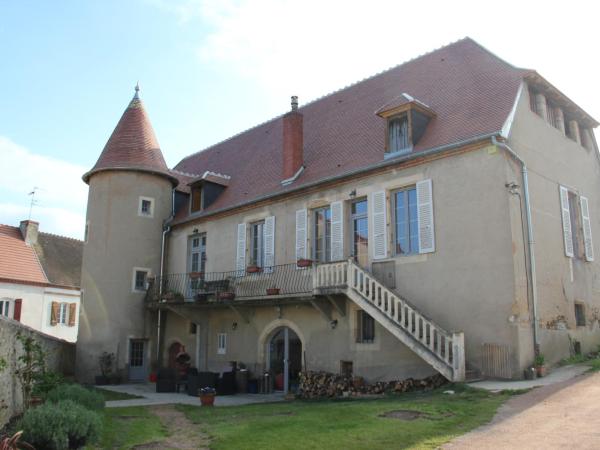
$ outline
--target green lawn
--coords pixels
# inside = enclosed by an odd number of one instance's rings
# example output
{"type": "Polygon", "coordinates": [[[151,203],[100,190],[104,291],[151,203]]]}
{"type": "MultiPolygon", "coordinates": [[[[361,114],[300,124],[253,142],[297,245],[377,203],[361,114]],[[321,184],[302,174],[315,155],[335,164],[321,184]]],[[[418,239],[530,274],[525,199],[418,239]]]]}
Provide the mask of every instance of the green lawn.
{"type": "Polygon", "coordinates": [[[91,449],[101,449],[130,448],[136,445],[158,441],[167,436],[167,431],[160,422],[158,418],[144,407],[127,407],[123,408],[105,408],[103,412],[104,416],[104,424],[101,439],[95,446],[88,447],[91,449]]]}
{"type": "Polygon", "coordinates": [[[117,392],[111,390],[95,387],[93,389],[102,394],[105,401],[124,400],[141,398],[143,397],[125,393],[117,392]]]}
{"type": "Polygon", "coordinates": [[[444,389],[425,393],[414,393],[369,400],[303,401],[218,408],[206,408],[184,405],[176,406],[211,437],[211,449],[378,449],[403,448],[434,448],[449,440],[491,420],[496,410],[511,394],[507,392],[495,394],[454,385],[455,395],[442,394],[444,389]],[[380,416],[384,413],[396,410],[409,410],[424,413],[423,417],[408,421],[380,416]]]}

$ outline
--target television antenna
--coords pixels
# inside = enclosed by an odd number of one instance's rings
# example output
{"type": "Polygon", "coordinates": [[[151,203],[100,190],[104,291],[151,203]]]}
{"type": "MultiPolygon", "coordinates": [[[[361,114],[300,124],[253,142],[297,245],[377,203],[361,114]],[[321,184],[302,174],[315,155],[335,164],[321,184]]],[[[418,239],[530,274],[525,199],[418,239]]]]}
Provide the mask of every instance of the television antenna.
{"type": "Polygon", "coordinates": [[[33,206],[38,204],[38,200],[35,198],[37,191],[41,188],[37,187],[34,187],[32,191],[27,194],[31,197],[28,220],[31,220],[32,210],[33,206]]]}

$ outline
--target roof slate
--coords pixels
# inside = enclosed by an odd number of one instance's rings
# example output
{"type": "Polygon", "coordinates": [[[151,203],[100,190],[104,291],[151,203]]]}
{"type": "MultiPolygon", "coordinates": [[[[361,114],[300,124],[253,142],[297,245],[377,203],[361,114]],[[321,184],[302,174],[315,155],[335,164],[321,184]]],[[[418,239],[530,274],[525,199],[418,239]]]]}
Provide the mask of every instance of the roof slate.
{"type": "Polygon", "coordinates": [[[25,243],[19,228],[0,224],[0,279],[37,283],[48,283],[48,280],[33,248],[25,243]]]}
{"type": "Polygon", "coordinates": [[[38,234],[37,244],[34,245],[34,249],[50,283],[56,285],[63,286],[80,287],[81,271],[83,247],[83,242],[79,240],[75,239],[42,232],[38,234]]]}
{"type": "MultiPolygon", "coordinates": [[[[298,109],[304,116],[304,156],[305,170],[291,186],[282,187],[282,115],[213,146],[184,158],[174,169],[180,172],[200,174],[207,170],[231,175],[230,184],[211,206],[195,217],[249,202],[269,194],[279,193],[374,165],[384,159],[385,119],[377,116],[375,112],[405,92],[429,106],[437,114],[429,123],[426,132],[412,151],[417,152],[483,135],[500,131],[511,110],[526,70],[517,68],[503,61],[468,37],[457,42],[422,56],[312,102],[298,109]]],[[[176,220],[185,219],[179,213],[176,220]]]]}
{"type": "Polygon", "coordinates": [[[87,184],[91,175],[100,171],[111,170],[135,170],[155,173],[166,176],[176,185],[178,179],[172,175],[166,164],[157,139],[143,104],[137,93],[127,107],[105,146],[99,158],[93,168],[82,177],[87,184]]]}
{"type": "Polygon", "coordinates": [[[83,241],[47,233],[39,232],[37,236],[37,243],[30,246],[26,244],[19,228],[0,224],[0,279],[9,280],[25,283],[30,283],[70,287],[80,287],[80,281],[83,246],[83,241]]]}

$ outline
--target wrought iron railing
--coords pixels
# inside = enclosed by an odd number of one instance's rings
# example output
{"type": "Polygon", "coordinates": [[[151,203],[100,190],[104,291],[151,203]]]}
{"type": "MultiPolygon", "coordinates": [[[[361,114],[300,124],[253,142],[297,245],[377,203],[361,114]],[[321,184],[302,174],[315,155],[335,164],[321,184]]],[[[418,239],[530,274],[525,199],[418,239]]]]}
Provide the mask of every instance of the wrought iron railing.
{"type": "Polygon", "coordinates": [[[162,277],[157,277],[150,282],[146,298],[151,302],[161,301],[180,302],[211,302],[238,299],[244,299],[274,295],[287,295],[311,293],[313,288],[312,267],[300,268],[294,263],[263,268],[251,273],[244,271],[169,274],[162,277]]]}

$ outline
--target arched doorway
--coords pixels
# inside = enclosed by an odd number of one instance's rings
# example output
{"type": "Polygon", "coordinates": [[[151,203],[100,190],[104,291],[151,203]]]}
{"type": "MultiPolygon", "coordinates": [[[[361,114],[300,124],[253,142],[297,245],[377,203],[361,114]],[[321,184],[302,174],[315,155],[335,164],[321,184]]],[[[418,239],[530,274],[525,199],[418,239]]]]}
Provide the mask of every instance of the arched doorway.
{"type": "Polygon", "coordinates": [[[273,331],[273,333],[267,344],[267,359],[270,371],[274,377],[275,389],[286,392],[292,391],[296,391],[299,383],[299,375],[302,369],[302,342],[296,333],[290,327],[280,327],[273,331]]]}

